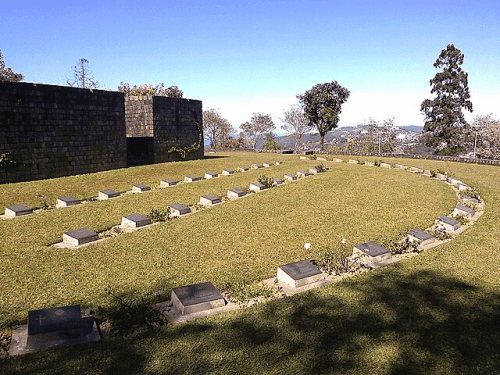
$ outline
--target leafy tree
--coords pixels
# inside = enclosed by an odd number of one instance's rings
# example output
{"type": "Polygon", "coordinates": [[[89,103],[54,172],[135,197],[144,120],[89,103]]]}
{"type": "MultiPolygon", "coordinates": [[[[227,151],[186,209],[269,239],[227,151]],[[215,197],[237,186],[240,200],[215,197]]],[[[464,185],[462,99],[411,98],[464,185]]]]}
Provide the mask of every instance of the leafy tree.
{"type": "Polygon", "coordinates": [[[246,138],[254,150],[255,150],[257,142],[262,138],[264,134],[268,133],[275,129],[275,125],[272,120],[271,116],[267,114],[258,113],[254,113],[250,121],[240,125],[240,129],[242,130],[242,136],[246,138]]]}
{"type": "Polygon", "coordinates": [[[299,143],[302,138],[304,134],[310,133],[314,128],[314,126],[310,124],[307,117],[306,117],[302,107],[297,105],[291,105],[288,110],[284,110],[284,118],[279,118],[284,124],[280,127],[288,133],[292,134],[295,140],[295,150],[299,150],[299,143]]]}
{"type": "Polygon", "coordinates": [[[446,48],[442,50],[439,56],[433,65],[436,68],[443,68],[443,72],[438,72],[433,79],[429,80],[432,87],[431,93],[437,96],[433,99],[427,99],[422,102],[421,107],[421,111],[425,116],[424,134],[422,139],[426,146],[433,148],[435,153],[452,155],[463,151],[464,148],[462,144],[464,133],[464,129],[467,125],[462,112],[462,107],[472,113],[472,105],[468,85],[468,74],[460,68],[464,60],[464,54],[451,43],[446,48]]]}
{"type": "Polygon", "coordinates": [[[0,81],[20,82],[24,80],[24,75],[20,74],[21,73],[16,73],[10,68],[5,67],[5,63],[3,59],[5,59],[4,58],[2,53],[0,49],[0,81]]]}
{"type": "Polygon", "coordinates": [[[303,94],[296,95],[303,107],[310,125],[316,127],[321,137],[321,150],[324,150],[324,140],[326,133],[330,131],[338,126],[339,119],[342,104],[347,100],[350,94],[349,90],[339,85],[336,80],[329,83],[317,84],[303,94]]]}
{"type": "Polygon", "coordinates": [[[82,58],[78,60],[76,65],[72,67],[73,71],[73,80],[67,79],[68,86],[94,89],[99,87],[99,83],[92,76],[92,72],[88,66],[89,62],[86,58],[82,58]]]}
{"type": "Polygon", "coordinates": [[[362,151],[368,152],[389,153],[395,150],[396,142],[396,131],[394,127],[394,118],[385,120],[380,122],[370,117],[367,123],[367,130],[365,134],[363,134],[361,142],[362,144],[362,151]]]}
{"type": "Polygon", "coordinates": [[[500,159],[500,121],[492,118],[491,114],[484,116],[476,116],[472,123],[472,127],[474,130],[473,138],[475,153],[476,157],[492,159],[500,159]]]}
{"type": "Polygon", "coordinates": [[[166,89],[164,83],[161,83],[155,86],[151,84],[143,84],[139,86],[135,85],[131,87],[129,83],[121,82],[118,87],[118,91],[130,96],[139,96],[148,95],[168,97],[175,98],[183,98],[183,91],[176,86],[171,86],[166,89]]]}
{"type": "Polygon", "coordinates": [[[270,132],[265,135],[265,138],[263,148],[266,150],[279,150],[280,148],[280,146],[276,139],[276,137],[274,133],[272,132],[270,132]]]}
{"type": "Polygon", "coordinates": [[[206,140],[210,141],[210,145],[211,149],[216,149],[216,148],[225,146],[227,141],[236,130],[232,127],[227,119],[223,118],[218,110],[209,108],[203,112],[203,124],[204,136],[206,140]]]}

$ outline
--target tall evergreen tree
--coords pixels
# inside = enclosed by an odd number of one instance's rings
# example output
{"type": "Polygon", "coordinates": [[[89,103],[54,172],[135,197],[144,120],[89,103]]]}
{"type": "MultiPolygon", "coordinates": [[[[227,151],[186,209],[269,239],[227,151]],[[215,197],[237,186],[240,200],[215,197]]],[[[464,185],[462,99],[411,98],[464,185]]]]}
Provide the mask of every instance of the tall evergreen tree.
{"type": "Polygon", "coordinates": [[[433,148],[435,153],[444,154],[456,154],[462,152],[464,148],[462,140],[464,128],[468,125],[463,116],[462,107],[472,113],[472,105],[468,85],[468,74],[461,69],[464,59],[464,54],[451,43],[446,48],[442,50],[437,60],[433,65],[436,68],[443,68],[443,72],[438,72],[433,79],[429,80],[432,87],[431,93],[437,96],[433,99],[427,99],[422,102],[421,107],[421,111],[425,116],[424,134],[422,140],[426,146],[433,148]]]}

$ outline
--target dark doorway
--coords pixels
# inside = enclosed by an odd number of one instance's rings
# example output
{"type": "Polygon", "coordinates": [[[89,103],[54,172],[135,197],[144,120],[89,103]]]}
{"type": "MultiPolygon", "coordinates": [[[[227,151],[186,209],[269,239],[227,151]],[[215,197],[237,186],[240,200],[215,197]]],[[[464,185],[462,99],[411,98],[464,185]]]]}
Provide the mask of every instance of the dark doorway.
{"type": "Polygon", "coordinates": [[[154,137],[128,137],[127,140],[127,162],[128,166],[135,166],[148,164],[152,164],[154,161],[154,137]]]}

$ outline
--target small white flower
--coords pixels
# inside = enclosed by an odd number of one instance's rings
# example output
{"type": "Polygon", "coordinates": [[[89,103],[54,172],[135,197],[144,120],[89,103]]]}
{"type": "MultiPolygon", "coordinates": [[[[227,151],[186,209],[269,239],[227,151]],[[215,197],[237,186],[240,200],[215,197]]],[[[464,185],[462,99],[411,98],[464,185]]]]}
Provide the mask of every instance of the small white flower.
{"type": "Polygon", "coordinates": [[[306,249],[310,249],[311,245],[311,243],[305,243],[304,248],[306,249]]]}
{"type": "Polygon", "coordinates": [[[341,242],[342,244],[346,244],[347,241],[344,237],[341,242]]]}

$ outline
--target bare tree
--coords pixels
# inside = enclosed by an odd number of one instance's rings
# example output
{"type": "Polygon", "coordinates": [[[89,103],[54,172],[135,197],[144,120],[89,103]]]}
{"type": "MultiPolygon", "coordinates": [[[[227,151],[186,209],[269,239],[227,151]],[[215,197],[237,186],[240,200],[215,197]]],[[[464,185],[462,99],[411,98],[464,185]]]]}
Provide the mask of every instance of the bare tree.
{"type": "Polygon", "coordinates": [[[219,111],[216,109],[209,109],[203,111],[203,124],[204,136],[206,140],[210,141],[210,145],[211,149],[215,149],[219,147],[223,147],[228,139],[231,137],[231,134],[237,131],[232,127],[227,119],[223,118],[219,111]]]}
{"type": "Polygon", "coordinates": [[[89,62],[86,58],[82,58],[78,60],[76,65],[72,67],[73,71],[73,80],[67,79],[68,86],[94,89],[99,87],[99,82],[92,77],[92,72],[88,66],[89,62]]]}
{"type": "Polygon", "coordinates": [[[492,159],[500,159],[500,121],[493,119],[491,114],[484,116],[476,116],[472,123],[472,128],[474,132],[473,138],[474,140],[474,155],[477,157],[492,159]]]}
{"type": "Polygon", "coordinates": [[[136,85],[132,86],[128,83],[121,82],[118,87],[118,91],[130,96],[139,96],[146,95],[161,96],[175,98],[183,98],[183,91],[176,86],[171,86],[166,89],[164,83],[161,83],[155,86],[151,84],[143,84],[138,86],[136,85]]]}
{"type": "Polygon", "coordinates": [[[265,134],[270,132],[275,129],[275,125],[272,120],[271,116],[267,114],[265,115],[261,113],[254,113],[250,121],[240,125],[244,138],[248,139],[250,144],[252,145],[252,149],[256,150],[255,149],[258,142],[265,134]]]}
{"type": "Polygon", "coordinates": [[[291,105],[288,110],[283,111],[284,117],[279,119],[284,123],[280,128],[293,136],[295,140],[295,150],[299,150],[300,146],[300,140],[302,139],[303,135],[309,133],[315,129],[314,125],[309,123],[308,119],[304,112],[302,107],[298,105],[291,105]]]}

